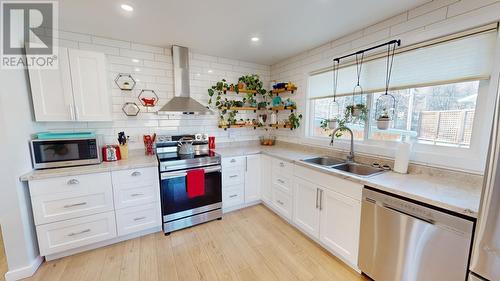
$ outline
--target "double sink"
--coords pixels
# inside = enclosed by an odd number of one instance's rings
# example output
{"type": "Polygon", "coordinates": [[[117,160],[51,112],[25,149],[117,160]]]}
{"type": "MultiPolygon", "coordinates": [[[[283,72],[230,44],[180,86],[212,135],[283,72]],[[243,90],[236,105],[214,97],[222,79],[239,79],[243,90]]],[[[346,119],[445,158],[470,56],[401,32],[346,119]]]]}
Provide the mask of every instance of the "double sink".
{"type": "Polygon", "coordinates": [[[321,167],[335,170],[342,171],[363,177],[367,177],[376,175],[385,172],[385,170],[381,168],[375,167],[354,162],[349,162],[345,160],[329,157],[317,157],[301,160],[306,163],[321,167]]]}

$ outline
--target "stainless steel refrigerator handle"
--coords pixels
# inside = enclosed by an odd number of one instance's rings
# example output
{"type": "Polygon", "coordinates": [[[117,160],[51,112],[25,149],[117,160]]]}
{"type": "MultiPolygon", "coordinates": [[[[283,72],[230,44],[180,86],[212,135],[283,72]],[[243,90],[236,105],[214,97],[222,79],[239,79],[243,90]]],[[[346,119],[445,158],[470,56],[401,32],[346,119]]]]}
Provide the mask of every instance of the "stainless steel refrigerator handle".
{"type": "MultiPolygon", "coordinates": [[[[187,175],[187,171],[201,169],[201,168],[192,168],[194,169],[189,169],[180,171],[170,172],[165,172],[161,173],[161,179],[167,179],[174,178],[183,177],[187,175]]],[[[202,168],[205,172],[205,173],[209,173],[214,172],[221,171],[222,167],[220,165],[218,166],[206,168],[202,168]]]]}

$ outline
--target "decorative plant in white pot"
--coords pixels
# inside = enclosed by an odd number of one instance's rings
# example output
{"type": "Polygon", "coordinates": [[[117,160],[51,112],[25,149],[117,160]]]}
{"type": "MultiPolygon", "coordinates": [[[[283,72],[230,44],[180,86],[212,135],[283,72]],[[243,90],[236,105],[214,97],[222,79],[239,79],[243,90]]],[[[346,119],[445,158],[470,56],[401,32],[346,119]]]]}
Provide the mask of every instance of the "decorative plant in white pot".
{"type": "Polygon", "coordinates": [[[378,116],[376,120],[377,122],[377,128],[380,130],[385,130],[389,129],[390,124],[391,120],[387,111],[387,110],[384,109],[383,113],[378,116]]]}

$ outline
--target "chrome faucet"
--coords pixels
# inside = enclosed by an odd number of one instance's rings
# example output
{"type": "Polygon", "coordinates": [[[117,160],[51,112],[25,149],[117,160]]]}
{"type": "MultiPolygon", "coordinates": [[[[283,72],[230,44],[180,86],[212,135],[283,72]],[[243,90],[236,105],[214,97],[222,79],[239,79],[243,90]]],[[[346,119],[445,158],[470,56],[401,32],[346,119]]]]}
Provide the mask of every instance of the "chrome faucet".
{"type": "Polygon", "coordinates": [[[343,127],[343,128],[338,127],[332,132],[332,136],[331,140],[330,145],[333,145],[336,133],[340,130],[347,131],[349,132],[351,138],[350,139],[350,151],[347,157],[347,161],[352,162],[354,159],[354,153],[353,149],[354,145],[354,138],[353,133],[351,129],[347,127],[343,127]]]}

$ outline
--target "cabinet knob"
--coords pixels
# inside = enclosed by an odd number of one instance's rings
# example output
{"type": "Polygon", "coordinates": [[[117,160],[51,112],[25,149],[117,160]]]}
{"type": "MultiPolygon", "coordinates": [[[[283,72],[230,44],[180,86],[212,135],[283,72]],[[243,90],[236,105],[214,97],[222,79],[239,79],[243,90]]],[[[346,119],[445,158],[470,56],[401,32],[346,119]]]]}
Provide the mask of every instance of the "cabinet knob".
{"type": "Polygon", "coordinates": [[[231,158],[230,163],[235,163],[236,161],[236,159],[232,159],[231,158]]]}
{"type": "Polygon", "coordinates": [[[81,183],[76,179],[72,179],[68,181],[67,184],[70,185],[75,185],[81,183]]]}

